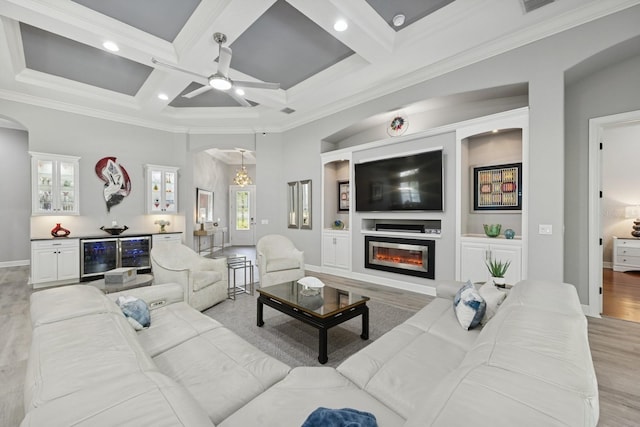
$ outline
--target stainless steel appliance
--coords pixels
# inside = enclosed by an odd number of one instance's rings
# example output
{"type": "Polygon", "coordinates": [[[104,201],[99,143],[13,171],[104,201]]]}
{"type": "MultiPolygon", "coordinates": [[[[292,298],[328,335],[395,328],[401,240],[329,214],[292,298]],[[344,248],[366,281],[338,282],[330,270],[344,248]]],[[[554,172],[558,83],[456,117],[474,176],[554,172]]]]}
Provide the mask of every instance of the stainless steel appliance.
{"type": "Polygon", "coordinates": [[[151,236],[138,236],[134,237],[116,237],[89,239],[81,239],[80,243],[81,249],[81,281],[103,278],[104,272],[117,268],[124,267],[132,267],[137,269],[141,273],[150,272],[151,267],[150,260],[151,236]]]}

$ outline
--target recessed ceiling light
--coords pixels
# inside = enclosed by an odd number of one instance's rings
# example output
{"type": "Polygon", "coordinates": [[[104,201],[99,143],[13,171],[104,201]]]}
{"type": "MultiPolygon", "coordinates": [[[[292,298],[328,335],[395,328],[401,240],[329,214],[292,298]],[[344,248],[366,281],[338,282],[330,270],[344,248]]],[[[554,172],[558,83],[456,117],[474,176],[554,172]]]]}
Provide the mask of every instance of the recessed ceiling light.
{"type": "Polygon", "coordinates": [[[235,91],[236,94],[240,96],[244,96],[245,95],[245,91],[242,89],[241,88],[237,88],[235,91]]]}
{"type": "Polygon", "coordinates": [[[169,99],[167,94],[163,93],[160,93],[156,96],[158,96],[158,98],[164,101],[168,100],[169,99]]]}
{"type": "Polygon", "coordinates": [[[337,20],[334,24],[334,30],[339,32],[343,32],[344,31],[348,28],[348,24],[345,20],[341,19],[339,20],[337,20]]]}
{"type": "Polygon", "coordinates": [[[492,133],[497,133],[500,131],[498,129],[494,129],[493,128],[492,133]]]}
{"type": "Polygon", "coordinates": [[[103,43],[103,47],[108,50],[114,52],[115,52],[119,51],[119,47],[115,42],[111,41],[106,41],[103,43]]]}
{"type": "Polygon", "coordinates": [[[394,16],[392,20],[393,24],[395,27],[399,27],[402,26],[405,22],[405,15],[401,14],[398,14],[394,16]]]}

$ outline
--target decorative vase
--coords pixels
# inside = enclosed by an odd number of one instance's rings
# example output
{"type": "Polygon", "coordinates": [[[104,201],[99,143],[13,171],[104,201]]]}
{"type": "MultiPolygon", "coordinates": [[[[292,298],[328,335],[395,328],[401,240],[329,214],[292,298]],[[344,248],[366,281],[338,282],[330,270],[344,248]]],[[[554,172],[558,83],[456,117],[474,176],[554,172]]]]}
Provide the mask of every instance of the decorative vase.
{"type": "Polygon", "coordinates": [[[67,229],[62,227],[60,223],[57,223],[55,227],[51,230],[51,235],[54,237],[66,237],[70,234],[70,230],[67,229]]]}
{"type": "Polygon", "coordinates": [[[345,226],[343,222],[340,220],[335,220],[332,225],[332,228],[336,230],[343,230],[345,226]]]}
{"type": "Polygon", "coordinates": [[[504,288],[506,282],[504,277],[493,277],[491,278],[496,287],[504,288]]]}
{"type": "Polygon", "coordinates": [[[488,237],[495,237],[499,236],[501,229],[501,224],[483,224],[483,226],[485,233],[488,237]]]}
{"type": "Polygon", "coordinates": [[[507,229],[504,231],[504,235],[506,239],[513,239],[515,236],[515,231],[511,229],[507,229]]]}

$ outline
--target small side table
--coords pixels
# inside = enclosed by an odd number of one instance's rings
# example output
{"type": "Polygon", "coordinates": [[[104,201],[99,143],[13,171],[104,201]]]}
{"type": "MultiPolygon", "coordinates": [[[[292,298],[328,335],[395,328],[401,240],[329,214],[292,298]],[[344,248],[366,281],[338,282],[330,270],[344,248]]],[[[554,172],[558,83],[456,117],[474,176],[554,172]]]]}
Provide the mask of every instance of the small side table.
{"type": "Polygon", "coordinates": [[[254,284],[253,265],[251,260],[247,260],[245,256],[241,255],[231,255],[227,257],[228,279],[228,298],[235,300],[236,295],[246,293],[252,295],[254,294],[254,284]],[[243,285],[238,285],[236,279],[236,273],[238,270],[242,271],[244,275],[244,280],[243,285]]]}
{"type": "Polygon", "coordinates": [[[95,287],[101,290],[103,293],[108,294],[145,286],[150,286],[153,281],[153,276],[150,274],[138,274],[135,280],[121,284],[105,284],[105,280],[101,279],[89,282],[87,284],[95,287]]]}

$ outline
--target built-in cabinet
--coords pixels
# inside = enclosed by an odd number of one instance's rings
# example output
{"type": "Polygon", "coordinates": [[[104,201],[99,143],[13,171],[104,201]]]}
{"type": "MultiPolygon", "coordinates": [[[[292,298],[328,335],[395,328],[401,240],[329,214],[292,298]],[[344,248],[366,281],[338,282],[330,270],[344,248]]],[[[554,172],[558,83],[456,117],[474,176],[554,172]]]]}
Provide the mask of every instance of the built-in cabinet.
{"type": "Polygon", "coordinates": [[[78,177],[79,167],[79,157],[31,152],[32,160],[32,215],[79,215],[79,181],[78,177]]]}
{"type": "Polygon", "coordinates": [[[524,108],[493,115],[472,121],[467,125],[456,130],[457,146],[456,161],[459,186],[457,193],[457,208],[456,280],[479,282],[486,281],[490,276],[485,262],[491,259],[511,263],[505,277],[507,283],[513,284],[527,277],[527,240],[528,218],[527,214],[528,186],[528,109],[524,108]],[[499,237],[488,237],[484,232],[483,224],[502,224],[499,237]],[[499,205],[507,195],[510,200],[520,200],[519,206],[499,205]],[[515,239],[506,239],[504,233],[508,229],[514,230],[515,239]],[[495,172],[496,176],[490,175],[491,182],[483,182],[481,178],[488,176],[487,170],[495,172]],[[477,201],[486,196],[490,202],[483,206],[477,201]],[[511,173],[508,185],[504,184],[504,173],[511,173]],[[505,167],[510,165],[519,170],[520,175],[505,167]]]}
{"type": "Polygon", "coordinates": [[[329,272],[336,270],[351,271],[351,229],[350,224],[352,207],[350,203],[353,194],[350,184],[351,172],[350,165],[351,153],[337,153],[333,152],[323,155],[322,204],[322,266],[329,272]]]}
{"type": "Polygon", "coordinates": [[[503,262],[511,262],[505,277],[506,284],[514,284],[522,279],[522,248],[521,241],[502,239],[498,241],[488,238],[468,238],[462,238],[460,255],[461,261],[461,267],[460,280],[476,282],[485,282],[491,278],[486,264],[490,259],[499,260],[503,262]]]}
{"type": "Polygon", "coordinates": [[[44,283],[52,284],[73,283],[78,282],[80,269],[79,243],[79,239],[66,239],[52,240],[32,241],[31,250],[31,281],[35,289],[44,283]]]}
{"type": "Polygon", "coordinates": [[[182,233],[163,233],[161,234],[156,234],[152,235],[152,246],[157,244],[161,242],[165,242],[178,243],[178,244],[182,242],[182,233]]]}
{"type": "Polygon", "coordinates": [[[323,266],[335,268],[346,269],[350,269],[350,245],[349,232],[344,230],[340,231],[336,230],[324,230],[322,240],[323,258],[323,266]]]}
{"type": "Polygon", "coordinates": [[[177,213],[178,209],[178,168],[169,166],[145,165],[146,183],[146,214],[177,213]]]}

